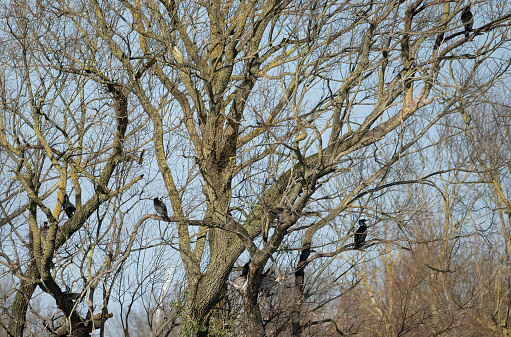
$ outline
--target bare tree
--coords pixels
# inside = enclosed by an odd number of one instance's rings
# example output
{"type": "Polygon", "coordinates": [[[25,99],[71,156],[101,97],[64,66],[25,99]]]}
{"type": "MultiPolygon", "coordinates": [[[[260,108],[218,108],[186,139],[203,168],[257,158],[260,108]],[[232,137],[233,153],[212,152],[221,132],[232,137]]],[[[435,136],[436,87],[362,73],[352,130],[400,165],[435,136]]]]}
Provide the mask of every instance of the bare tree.
{"type": "MultiPolygon", "coordinates": [[[[34,141],[25,141],[9,127],[0,143],[9,154],[19,187],[26,193],[27,206],[6,213],[5,218],[26,215],[33,235],[35,264],[28,263],[23,275],[37,280],[71,319],[74,335],[87,335],[92,330],[82,317],[65,305],[61,290],[49,273],[53,254],[86,223],[101,204],[121,194],[139,181],[129,164],[137,160],[140,148],[129,140],[139,135],[150,142],[172,209],[169,226],[177,226],[177,243],[186,281],[186,295],[181,311],[183,336],[215,334],[224,320],[227,279],[240,256],[247,250],[251,259],[243,301],[248,336],[266,336],[265,322],[258,299],[264,266],[285,246],[293,250],[294,260],[288,273],[282,273],[274,261],[277,282],[292,274],[294,288],[288,324],[281,327],[296,336],[304,334],[304,328],[332,324],[332,320],[314,320],[304,312],[307,264],[319,258],[334,257],[355,250],[352,238],[359,215],[365,215],[373,233],[383,233],[376,227],[381,210],[369,205],[390,206],[375,199],[401,192],[397,187],[422,182],[440,173],[435,171],[417,176],[412,157],[427,154],[429,136],[446,116],[456,112],[454,99],[461,101],[470,94],[459,83],[483,66],[496,64],[479,85],[488,88],[502,73],[508,61],[491,57],[508,48],[510,9],[508,2],[497,8],[485,2],[472,3],[473,24],[469,32],[460,18],[465,2],[413,0],[358,3],[327,0],[301,1],[282,0],[241,2],[223,1],[194,2],[165,0],[125,2],[63,1],[40,3],[37,13],[31,13],[26,4],[10,4],[24,15],[10,15],[11,21],[22,17],[30,34],[19,35],[18,28],[4,32],[15,34],[25,55],[37,55],[39,68],[46,70],[41,80],[30,71],[32,63],[24,61],[23,91],[50,80],[51,93],[65,87],[70,93],[55,95],[61,108],[57,120],[39,103],[38,96],[28,93],[22,113],[15,98],[4,99],[4,116],[9,110],[15,121],[30,121],[34,141]],[[53,214],[46,205],[25,156],[28,151],[42,151],[58,174],[58,199],[53,214]],[[76,192],[76,214],[60,227],[57,222],[69,177],[76,192]],[[96,88],[104,93],[93,98],[112,107],[100,105],[93,115],[75,113],[73,102],[85,108],[97,105],[84,99],[96,88]],[[65,149],[55,150],[38,126],[53,121],[51,130],[65,141],[65,149]],[[36,210],[42,210],[49,222],[48,238],[42,250],[36,210]],[[82,204],[79,179],[84,179],[95,188],[89,200],[82,204]],[[102,144],[85,142],[89,127],[105,135],[102,144]],[[120,182],[112,175],[124,163],[128,178],[120,182]],[[149,129],[141,132],[134,118],[148,119],[149,129]],[[76,84],[69,88],[52,78],[74,79],[76,84]],[[105,118],[113,128],[102,128],[105,118]],[[312,248],[318,253],[305,254],[312,248]]],[[[371,232],[365,245],[352,253],[356,255],[383,244],[371,232]]],[[[133,220],[140,227],[147,219],[164,219],[148,214],[133,220]]],[[[389,238],[389,245],[400,240],[389,238]]]]}
{"type": "MultiPolygon", "coordinates": [[[[48,19],[43,8],[32,8],[26,3],[13,2],[3,7],[2,33],[5,47],[2,53],[0,140],[3,156],[3,178],[0,227],[8,235],[2,236],[2,257],[3,273],[13,273],[17,278],[15,295],[10,308],[10,320],[6,328],[9,336],[22,336],[31,299],[37,288],[52,297],[64,318],[57,322],[55,316],[43,325],[55,335],[88,335],[95,329],[104,330],[104,322],[113,315],[107,311],[109,292],[108,283],[115,280],[125,257],[119,246],[124,246],[128,251],[135,237],[126,245],[118,240],[123,224],[116,208],[126,202],[119,197],[143,178],[130,170],[135,164],[134,154],[138,154],[135,135],[141,128],[137,126],[129,130],[131,114],[129,92],[114,84],[98,87],[84,76],[66,73],[47,66],[52,56],[37,47],[38,37],[45,36],[50,39],[52,34],[40,23],[48,19]],[[63,210],[64,198],[69,193],[74,209],[63,210]],[[101,279],[103,300],[94,297],[94,290],[100,283],[101,279]],[[71,266],[78,266],[78,274],[69,272],[71,266]],[[77,310],[82,301],[87,309],[77,310]]],[[[54,29],[55,36],[61,33],[54,29]]],[[[45,314],[39,319],[48,319],[45,314]]]]}

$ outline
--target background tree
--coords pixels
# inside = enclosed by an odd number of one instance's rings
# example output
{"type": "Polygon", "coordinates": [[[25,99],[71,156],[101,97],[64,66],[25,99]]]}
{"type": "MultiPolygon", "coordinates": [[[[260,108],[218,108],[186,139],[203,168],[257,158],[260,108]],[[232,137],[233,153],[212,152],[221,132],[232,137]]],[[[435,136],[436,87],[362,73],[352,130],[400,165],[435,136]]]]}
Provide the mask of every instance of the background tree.
{"type": "MultiPolygon", "coordinates": [[[[10,309],[7,331],[10,336],[22,336],[26,325],[30,300],[36,293],[36,288],[52,297],[64,315],[42,314],[39,319],[47,321],[40,325],[58,335],[88,335],[95,329],[104,330],[104,321],[113,315],[107,312],[109,294],[108,284],[117,277],[118,269],[125,259],[124,249],[129,249],[132,242],[126,243],[117,240],[124,225],[104,217],[119,213],[118,207],[125,202],[119,196],[128,190],[142,178],[131,173],[134,163],[133,154],[137,153],[136,134],[142,128],[138,126],[128,129],[130,118],[129,93],[114,84],[100,88],[83,76],[65,73],[48,66],[48,59],[58,62],[53,56],[36,47],[37,38],[44,36],[50,40],[59,37],[58,22],[47,23],[54,26],[52,31],[38,24],[50,18],[41,7],[33,8],[27,3],[11,3],[3,8],[3,46],[1,83],[2,115],[0,122],[0,144],[3,156],[2,220],[2,262],[5,272],[14,273],[16,290],[10,309]],[[63,215],[62,204],[65,193],[71,195],[71,201],[76,207],[74,214],[63,215]],[[102,300],[93,294],[102,279],[102,300]],[[67,286],[79,295],[79,299],[70,295],[67,286]],[[78,311],[80,301],[88,308],[78,311]],[[78,274],[70,270],[77,266],[78,274]]],[[[68,53],[80,53],[76,49],[72,51],[68,48],[68,53]]]]}

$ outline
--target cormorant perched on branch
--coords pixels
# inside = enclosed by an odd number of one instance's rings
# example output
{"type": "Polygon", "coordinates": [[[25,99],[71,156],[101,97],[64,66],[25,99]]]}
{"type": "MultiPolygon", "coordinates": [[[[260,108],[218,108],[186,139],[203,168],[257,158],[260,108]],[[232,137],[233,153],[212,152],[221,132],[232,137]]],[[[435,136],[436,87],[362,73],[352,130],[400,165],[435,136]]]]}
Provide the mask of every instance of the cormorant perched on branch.
{"type": "Polygon", "coordinates": [[[465,37],[468,37],[471,31],[472,31],[473,23],[473,15],[471,11],[470,10],[471,5],[468,5],[463,8],[461,15],[461,20],[464,26],[465,30],[465,37]]]}
{"type": "Polygon", "coordinates": [[[168,217],[167,208],[165,204],[164,205],[163,200],[161,196],[158,197],[153,199],[154,207],[157,213],[161,215],[164,219],[166,221],[170,221],[170,218],[168,217]]]}
{"type": "Polygon", "coordinates": [[[367,235],[367,228],[368,228],[365,222],[368,221],[365,219],[360,219],[359,222],[359,226],[360,226],[357,230],[354,236],[355,249],[359,249],[364,243],[367,235]]]}
{"type": "MultiPolygon", "coordinates": [[[[271,271],[271,266],[267,271],[259,275],[259,288],[258,290],[259,296],[265,296],[274,288],[277,283],[277,281],[270,271],[271,271]]],[[[251,261],[250,259],[243,267],[241,274],[232,281],[226,281],[230,284],[238,291],[244,293],[247,289],[248,281],[249,265],[251,261]]]]}
{"type": "Polygon", "coordinates": [[[269,209],[269,214],[272,220],[276,220],[279,219],[280,215],[284,210],[283,207],[274,207],[269,209]]]}
{"type": "Polygon", "coordinates": [[[277,284],[276,279],[272,274],[271,271],[271,266],[267,271],[261,274],[259,280],[259,296],[266,296],[275,286],[277,284]]]}
{"type": "Polygon", "coordinates": [[[71,293],[70,290],[69,286],[65,285],[65,291],[61,294],[65,295],[66,299],[74,303],[80,298],[81,293],[71,293]]]}
{"type": "Polygon", "coordinates": [[[246,277],[248,275],[249,269],[249,265],[251,261],[250,259],[243,267],[242,271],[240,275],[240,277],[246,277]]]}
{"type": "Polygon", "coordinates": [[[69,200],[69,198],[67,194],[65,194],[62,206],[68,218],[71,219],[74,214],[76,210],[76,208],[69,200]]]}
{"type": "Polygon", "coordinates": [[[242,292],[246,291],[247,283],[247,279],[249,271],[249,265],[251,261],[250,259],[243,267],[241,274],[232,281],[234,282],[226,281],[229,283],[237,290],[242,292]]]}

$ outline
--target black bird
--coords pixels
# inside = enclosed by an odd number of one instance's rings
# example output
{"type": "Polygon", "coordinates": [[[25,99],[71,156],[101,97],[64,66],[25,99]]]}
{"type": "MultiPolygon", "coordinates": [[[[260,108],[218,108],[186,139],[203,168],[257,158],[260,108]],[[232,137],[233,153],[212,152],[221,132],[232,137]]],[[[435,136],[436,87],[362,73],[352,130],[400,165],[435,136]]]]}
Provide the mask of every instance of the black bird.
{"type": "Polygon", "coordinates": [[[69,200],[69,198],[67,194],[65,194],[64,197],[63,204],[62,206],[68,218],[71,219],[73,216],[76,210],[76,208],[69,200]]]}
{"type": "Polygon", "coordinates": [[[471,11],[470,10],[470,5],[468,5],[463,8],[461,15],[461,19],[463,26],[464,24],[465,32],[465,37],[468,37],[470,32],[472,31],[473,23],[473,15],[471,11]]]}
{"type": "Polygon", "coordinates": [[[276,220],[279,219],[280,215],[284,210],[282,207],[276,207],[274,208],[270,208],[269,210],[269,214],[272,220],[276,220]]]}
{"type": "Polygon", "coordinates": [[[359,222],[359,226],[360,226],[357,230],[354,236],[354,242],[355,246],[354,247],[355,249],[359,249],[364,243],[367,235],[367,228],[368,228],[365,222],[368,220],[364,219],[360,219],[359,222]]]}
{"type": "MultiPolygon", "coordinates": [[[[278,283],[276,279],[271,272],[271,266],[267,271],[259,275],[259,283],[258,296],[264,296],[271,292],[278,283]]],[[[245,293],[247,289],[248,281],[249,265],[251,261],[250,259],[243,267],[241,274],[232,281],[226,281],[230,284],[238,291],[245,293]]]]}
{"type": "Polygon", "coordinates": [[[272,275],[271,268],[271,266],[267,271],[261,274],[259,278],[259,286],[258,293],[259,291],[259,296],[265,296],[269,294],[274,289],[277,284],[276,278],[272,275]]]}
{"type": "Polygon", "coordinates": [[[157,213],[161,215],[164,219],[166,221],[170,221],[170,219],[167,212],[167,208],[165,204],[164,205],[163,200],[161,196],[158,197],[153,199],[154,207],[157,213]]]}
{"type": "Polygon", "coordinates": [[[243,267],[242,271],[240,275],[240,277],[246,277],[248,275],[249,269],[249,265],[251,261],[250,259],[243,267]]]}
{"type": "Polygon", "coordinates": [[[70,290],[69,286],[65,285],[65,290],[62,294],[66,297],[66,299],[74,303],[80,298],[81,294],[82,293],[71,293],[70,290]]]}
{"type": "Polygon", "coordinates": [[[249,265],[251,261],[250,259],[243,267],[241,274],[233,280],[233,282],[228,281],[235,289],[239,291],[244,292],[246,291],[247,284],[247,279],[249,271],[249,265]]]}

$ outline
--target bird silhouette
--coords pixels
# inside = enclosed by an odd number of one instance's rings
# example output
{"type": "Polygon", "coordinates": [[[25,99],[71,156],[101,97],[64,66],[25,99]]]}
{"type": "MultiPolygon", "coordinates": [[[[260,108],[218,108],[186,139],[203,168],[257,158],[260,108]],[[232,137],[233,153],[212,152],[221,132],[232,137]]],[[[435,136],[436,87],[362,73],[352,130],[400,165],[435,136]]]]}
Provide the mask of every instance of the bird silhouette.
{"type": "Polygon", "coordinates": [[[359,249],[364,243],[367,235],[367,228],[368,228],[365,222],[368,220],[364,219],[360,219],[359,222],[359,226],[360,226],[357,230],[354,236],[354,247],[355,249],[359,249]]]}
{"type": "Polygon", "coordinates": [[[250,259],[243,267],[242,271],[240,275],[240,277],[246,277],[248,275],[249,269],[249,265],[251,261],[250,259]]]}
{"type": "Polygon", "coordinates": [[[154,207],[157,213],[158,214],[159,214],[163,217],[165,221],[170,221],[170,218],[169,218],[166,205],[163,203],[163,199],[160,195],[159,197],[153,199],[154,207]]]}
{"type": "Polygon", "coordinates": [[[463,9],[460,17],[465,29],[465,37],[468,37],[471,31],[472,31],[473,23],[473,15],[470,9],[470,5],[466,5],[463,9]]]}
{"type": "Polygon", "coordinates": [[[61,293],[65,296],[65,298],[73,303],[74,303],[80,298],[81,294],[82,293],[75,293],[69,292],[72,290],[68,287],[70,286],[65,285],[65,291],[61,293]]]}
{"type": "Polygon", "coordinates": [[[271,270],[271,266],[267,271],[261,274],[259,278],[259,286],[258,293],[259,291],[259,296],[265,296],[269,294],[274,288],[277,284],[277,282],[275,276],[273,276],[271,270]]]}
{"type": "Polygon", "coordinates": [[[73,216],[76,210],[76,208],[69,200],[69,198],[67,194],[65,194],[62,206],[68,218],[71,219],[73,216]]]}
{"type": "Polygon", "coordinates": [[[249,265],[251,261],[250,259],[243,267],[241,274],[233,280],[233,282],[227,281],[237,290],[243,292],[245,292],[247,287],[247,281],[249,270],[249,265]]]}
{"type": "MultiPolygon", "coordinates": [[[[258,296],[265,296],[272,291],[278,282],[271,272],[271,267],[267,271],[259,275],[259,281],[258,296]]],[[[232,281],[228,281],[236,290],[242,293],[245,293],[247,289],[248,283],[249,264],[252,263],[250,259],[243,267],[241,274],[232,281]]]]}
{"type": "Polygon", "coordinates": [[[280,214],[285,210],[281,207],[273,207],[275,208],[270,208],[269,211],[270,218],[273,220],[278,220],[280,216],[280,214]]]}

